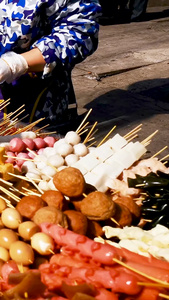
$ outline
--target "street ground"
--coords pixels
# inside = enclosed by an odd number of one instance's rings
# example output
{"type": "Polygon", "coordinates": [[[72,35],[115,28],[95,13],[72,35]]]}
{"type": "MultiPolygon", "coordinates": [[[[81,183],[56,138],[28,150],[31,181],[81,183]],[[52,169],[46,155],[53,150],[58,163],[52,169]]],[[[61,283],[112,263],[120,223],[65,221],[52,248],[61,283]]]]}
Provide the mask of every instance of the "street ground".
{"type": "MultiPolygon", "coordinates": [[[[145,21],[122,24],[117,24],[104,26],[100,26],[99,41],[99,45],[97,51],[83,62],[75,67],[73,74],[73,82],[78,105],[79,116],[85,114],[92,107],[92,112],[88,118],[91,126],[97,121],[97,132],[95,136],[98,142],[116,125],[114,133],[118,133],[124,135],[141,123],[143,128],[139,133],[138,140],[141,141],[158,129],[159,131],[153,138],[151,144],[147,147],[149,154],[154,154],[167,145],[169,148],[169,4],[168,6],[152,7],[148,7],[145,21]]],[[[167,148],[161,155],[163,156],[169,153],[167,148]]]]}

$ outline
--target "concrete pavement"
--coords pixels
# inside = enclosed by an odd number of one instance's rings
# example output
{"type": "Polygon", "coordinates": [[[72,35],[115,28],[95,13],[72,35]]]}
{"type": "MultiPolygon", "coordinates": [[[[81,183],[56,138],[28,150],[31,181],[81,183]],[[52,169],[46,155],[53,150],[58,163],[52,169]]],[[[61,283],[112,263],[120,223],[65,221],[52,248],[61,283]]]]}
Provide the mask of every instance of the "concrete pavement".
{"type": "MultiPolygon", "coordinates": [[[[169,148],[169,42],[169,6],[161,6],[157,7],[147,7],[146,21],[124,24],[117,24],[106,26],[100,26],[99,41],[99,45],[97,51],[83,62],[75,67],[73,74],[73,80],[78,106],[79,114],[82,114],[91,108],[93,109],[88,119],[91,125],[98,120],[98,131],[95,136],[97,141],[100,141],[109,131],[115,124],[117,126],[114,132],[124,135],[136,126],[142,123],[142,129],[139,133],[138,140],[141,141],[156,130],[159,130],[148,147],[149,155],[157,152],[167,145],[169,148]]],[[[169,153],[167,148],[161,155],[163,156],[169,153]]]]}

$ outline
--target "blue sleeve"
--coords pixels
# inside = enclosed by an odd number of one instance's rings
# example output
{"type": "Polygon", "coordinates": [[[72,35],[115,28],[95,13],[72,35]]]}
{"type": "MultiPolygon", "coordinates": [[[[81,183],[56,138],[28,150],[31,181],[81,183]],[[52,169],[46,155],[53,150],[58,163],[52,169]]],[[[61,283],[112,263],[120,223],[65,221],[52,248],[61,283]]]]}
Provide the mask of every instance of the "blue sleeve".
{"type": "Polygon", "coordinates": [[[47,12],[50,22],[51,30],[50,34],[41,38],[34,43],[32,47],[38,47],[42,54],[46,62],[46,68],[44,74],[51,71],[58,61],[67,67],[71,68],[76,64],[84,60],[88,56],[94,52],[97,48],[98,42],[98,36],[99,26],[97,22],[97,18],[100,14],[101,8],[97,0],[72,0],[66,1],[66,5],[60,8],[60,11],[56,10],[56,13],[50,13],[52,8],[54,9],[54,5],[48,7],[47,12]]]}

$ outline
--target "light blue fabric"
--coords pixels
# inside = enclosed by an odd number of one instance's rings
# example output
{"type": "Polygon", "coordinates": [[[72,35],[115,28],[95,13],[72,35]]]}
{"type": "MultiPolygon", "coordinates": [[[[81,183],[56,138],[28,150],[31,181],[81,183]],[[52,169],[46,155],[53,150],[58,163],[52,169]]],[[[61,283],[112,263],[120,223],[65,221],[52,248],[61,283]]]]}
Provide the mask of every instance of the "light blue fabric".
{"type": "Polygon", "coordinates": [[[96,50],[98,39],[98,31],[99,27],[96,21],[97,16],[100,15],[101,9],[97,0],[0,0],[0,56],[7,51],[14,51],[18,53],[22,53],[34,47],[38,47],[40,50],[46,62],[46,65],[44,69],[43,76],[48,75],[55,67],[58,61],[62,63],[67,68],[72,68],[75,64],[80,62],[96,50]]]}

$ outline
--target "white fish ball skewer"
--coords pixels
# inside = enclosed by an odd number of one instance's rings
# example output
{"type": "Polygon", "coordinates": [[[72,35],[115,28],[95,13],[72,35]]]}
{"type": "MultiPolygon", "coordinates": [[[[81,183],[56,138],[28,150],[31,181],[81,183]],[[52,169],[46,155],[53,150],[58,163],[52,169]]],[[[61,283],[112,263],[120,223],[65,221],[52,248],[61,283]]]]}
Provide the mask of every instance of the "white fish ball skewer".
{"type": "Polygon", "coordinates": [[[56,168],[57,168],[64,165],[65,160],[64,159],[61,155],[57,154],[53,155],[52,156],[48,158],[48,162],[50,166],[51,165],[56,168]]]}
{"type": "Polygon", "coordinates": [[[60,145],[57,149],[58,154],[59,154],[64,157],[65,157],[70,154],[73,153],[73,146],[69,145],[71,144],[64,143],[60,145]]]}
{"type": "Polygon", "coordinates": [[[57,172],[58,171],[54,168],[50,166],[48,166],[44,167],[41,171],[44,175],[51,177],[53,177],[57,172]]]}
{"type": "Polygon", "coordinates": [[[44,147],[43,154],[43,155],[47,157],[47,158],[56,154],[57,154],[57,149],[53,147],[46,147],[45,149],[44,147]]]}
{"type": "Polygon", "coordinates": [[[41,180],[38,184],[38,188],[43,191],[48,191],[50,189],[47,181],[43,180],[41,180]]]}
{"type": "Polygon", "coordinates": [[[65,162],[67,166],[71,166],[79,160],[79,157],[75,154],[70,154],[65,157],[65,162]]]}
{"type": "Polygon", "coordinates": [[[86,155],[87,155],[88,151],[88,148],[82,143],[78,143],[80,144],[74,145],[73,149],[74,147],[74,154],[75,154],[80,157],[82,157],[86,155]]]}
{"type": "Polygon", "coordinates": [[[80,143],[81,139],[81,138],[78,134],[78,133],[74,131],[70,131],[66,133],[65,137],[65,141],[70,144],[72,145],[76,145],[76,144],[80,143]]]}

